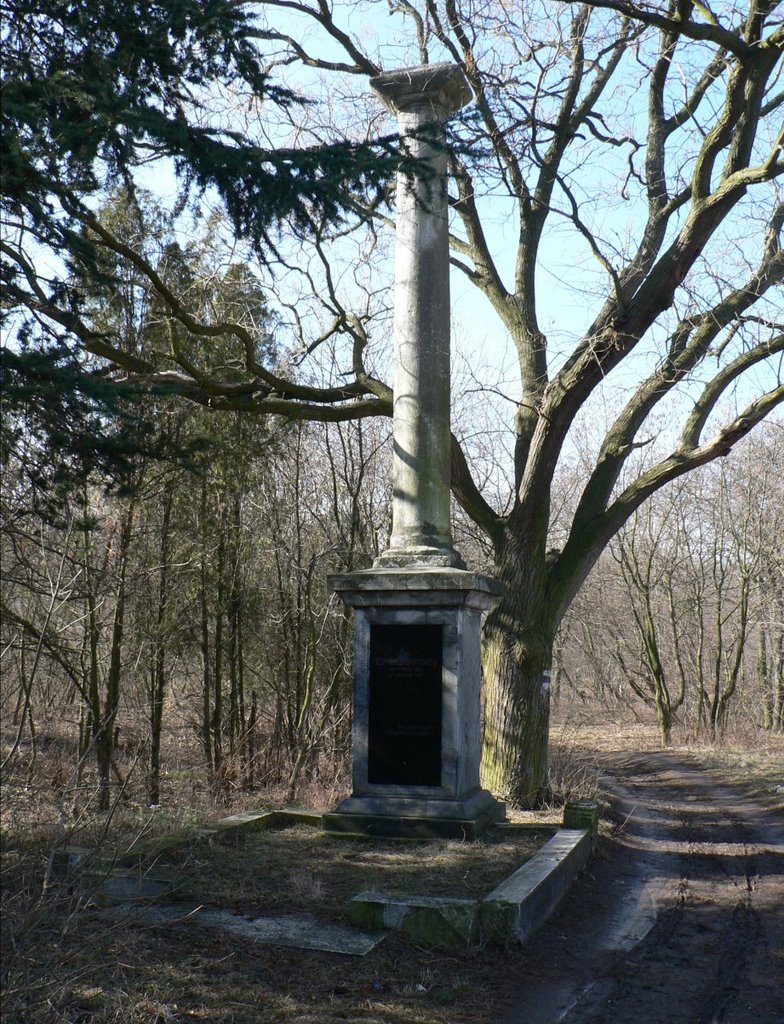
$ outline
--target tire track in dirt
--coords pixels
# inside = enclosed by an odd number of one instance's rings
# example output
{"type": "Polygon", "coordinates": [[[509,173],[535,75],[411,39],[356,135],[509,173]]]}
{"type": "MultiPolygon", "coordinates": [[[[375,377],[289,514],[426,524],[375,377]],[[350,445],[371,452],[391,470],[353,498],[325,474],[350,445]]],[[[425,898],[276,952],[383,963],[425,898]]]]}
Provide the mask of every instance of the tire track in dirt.
{"type": "Polygon", "coordinates": [[[604,759],[607,788],[614,794],[620,827],[618,837],[606,846],[526,952],[519,991],[511,995],[506,1024],[784,1024],[784,821],[778,812],[749,796],[742,788],[721,783],[686,758],[662,753],[617,755],[604,759]]]}

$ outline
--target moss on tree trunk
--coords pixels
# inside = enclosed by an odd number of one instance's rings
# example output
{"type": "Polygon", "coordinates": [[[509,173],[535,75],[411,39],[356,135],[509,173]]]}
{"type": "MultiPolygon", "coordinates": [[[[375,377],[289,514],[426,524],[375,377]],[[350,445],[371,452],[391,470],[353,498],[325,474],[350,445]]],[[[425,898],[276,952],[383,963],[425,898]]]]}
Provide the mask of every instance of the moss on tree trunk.
{"type": "Polygon", "coordinates": [[[541,584],[547,570],[530,553],[524,558],[513,544],[507,545],[497,567],[497,575],[503,585],[503,595],[485,623],[483,661],[484,671],[485,713],[482,776],[484,785],[514,806],[531,807],[542,803],[548,794],[547,758],[549,723],[549,691],[544,674],[551,666],[555,629],[554,617],[541,584]]]}

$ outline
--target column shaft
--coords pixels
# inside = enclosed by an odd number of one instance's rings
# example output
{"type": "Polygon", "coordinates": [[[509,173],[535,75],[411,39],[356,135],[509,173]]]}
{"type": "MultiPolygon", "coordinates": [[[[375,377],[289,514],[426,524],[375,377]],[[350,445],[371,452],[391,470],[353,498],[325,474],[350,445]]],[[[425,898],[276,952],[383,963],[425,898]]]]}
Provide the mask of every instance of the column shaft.
{"type": "Polygon", "coordinates": [[[378,564],[463,566],[462,560],[452,546],[450,519],[450,318],[447,195],[447,158],[443,122],[471,96],[461,71],[450,65],[437,65],[381,75],[371,83],[398,118],[400,134],[408,154],[415,161],[413,174],[402,170],[397,180],[394,331],[393,490],[392,531],[388,547],[378,564]]]}

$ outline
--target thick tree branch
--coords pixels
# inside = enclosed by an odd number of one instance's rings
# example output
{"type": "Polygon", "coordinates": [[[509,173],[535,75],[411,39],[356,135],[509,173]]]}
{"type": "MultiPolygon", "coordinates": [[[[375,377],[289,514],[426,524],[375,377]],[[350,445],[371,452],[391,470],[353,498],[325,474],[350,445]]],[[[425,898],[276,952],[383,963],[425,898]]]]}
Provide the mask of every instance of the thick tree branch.
{"type": "MultiPolygon", "coordinates": [[[[784,352],[784,334],[779,334],[767,342],[743,352],[725,367],[707,384],[688,419],[681,436],[680,448],[686,451],[693,451],[697,450],[702,432],[719,399],[729,386],[751,367],[765,358],[784,352]]],[[[780,401],[784,396],[784,390],[780,387],[770,394],[778,394],[780,401]]]]}
{"type": "MultiPolygon", "coordinates": [[[[239,341],[246,355],[246,362],[255,349],[255,341],[250,331],[240,324],[231,322],[205,324],[192,315],[183,302],[164,281],[148,261],[138,251],[118,240],[97,217],[66,199],[67,211],[77,217],[94,232],[108,249],[126,259],[148,279],[173,316],[193,335],[199,337],[234,337],[239,341]]],[[[253,375],[252,386],[258,391],[264,389],[278,400],[328,404],[356,398],[366,392],[365,386],[356,381],[337,388],[318,388],[297,384],[270,372],[251,356],[247,371],[253,375]]],[[[200,372],[194,384],[198,392],[210,391],[216,395],[234,392],[235,385],[214,380],[208,373],[200,372]]],[[[103,343],[91,342],[91,352],[113,359],[103,343]]],[[[189,363],[189,372],[195,368],[189,363]]]]}
{"type": "MultiPolygon", "coordinates": [[[[692,208],[683,227],[668,249],[653,265],[633,298],[621,310],[613,303],[607,303],[583,341],[567,361],[548,391],[547,411],[552,419],[571,420],[596,385],[631,352],[660,314],[670,307],[676,291],[694,265],[708,241],[751,184],[773,179],[783,171],[779,158],[781,141],[774,145],[767,160],[757,167],[741,169],[728,168],[726,176],[709,197],[692,199],[692,208]]],[[[560,445],[566,433],[553,434],[552,443],[560,445]]],[[[742,127],[744,135],[754,118],[750,116],[742,127]]],[[[755,91],[760,90],[762,73],[757,78],[755,91]]],[[[772,69],[772,65],[762,69],[767,75],[772,69]]],[[[747,148],[744,144],[737,153],[747,148]]]]}
{"type": "MultiPolygon", "coordinates": [[[[577,537],[605,507],[622,469],[634,447],[637,431],[658,402],[689,374],[709,354],[716,339],[728,326],[740,324],[742,316],[764,294],[784,281],[784,253],[779,245],[779,235],[784,217],[784,204],[774,214],[768,234],[761,264],[746,284],[700,315],[692,317],[679,324],[671,339],[668,353],[654,373],[643,382],[609,430],[592,473],[585,487],[573,519],[573,533],[577,537]]],[[[775,338],[748,349],[715,376],[713,382],[721,391],[737,375],[775,352],[775,338]]]]}
{"type": "MultiPolygon", "coordinates": [[[[689,471],[728,454],[736,444],[758,423],[784,401],[784,383],[768,392],[747,406],[745,410],[724,427],[707,443],[688,448],[689,437],[693,432],[689,429],[684,431],[681,444],[671,456],[641,475],[633,484],[628,487],[608,509],[606,515],[606,527],[615,533],[636,509],[652,494],[661,487],[689,471]]],[[[724,389],[719,390],[711,387],[698,403],[701,413],[712,411],[719,396],[724,389]]],[[[784,352],[784,336],[777,339],[771,351],[784,352]]],[[[724,380],[724,388],[739,374],[735,373],[724,380]]]]}
{"type": "Polygon", "coordinates": [[[617,497],[604,512],[596,516],[588,528],[572,534],[553,566],[550,581],[553,600],[563,613],[592,568],[600,552],[636,510],[654,493],[673,480],[730,452],[734,446],[756,425],[784,401],[784,384],[780,384],[751,403],[708,442],[699,444],[699,433],[726,387],[751,365],[770,355],[784,351],[784,336],[779,336],[761,351],[745,354],[727,368],[720,381],[712,381],[697,401],[693,415],[689,419],[678,446],[670,456],[644,472],[617,497]]]}
{"type": "Polygon", "coordinates": [[[252,390],[252,385],[226,386],[218,390],[209,389],[194,382],[192,378],[176,371],[162,371],[150,374],[136,374],[129,378],[132,383],[185,398],[195,403],[211,409],[239,411],[260,415],[272,415],[294,420],[314,420],[320,422],[341,422],[373,416],[392,416],[392,401],[373,397],[353,399],[346,396],[342,404],[319,403],[288,399],[266,394],[263,389],[252,390]]]}
{"type": "Polygon", "coordinates": [[[692,39],[711,42],[733,53],[740,59],[745,59],[750,55],[751,47],[743,40],[738,32],[723,27],[718,22],[700,23],[678,17],[669,17],[648,9],[637,3],[626,2],[626,0],[584,0],[587,6],[615,11],[632,20],[664,30],[671,33],[680,34],[692,39]]]}

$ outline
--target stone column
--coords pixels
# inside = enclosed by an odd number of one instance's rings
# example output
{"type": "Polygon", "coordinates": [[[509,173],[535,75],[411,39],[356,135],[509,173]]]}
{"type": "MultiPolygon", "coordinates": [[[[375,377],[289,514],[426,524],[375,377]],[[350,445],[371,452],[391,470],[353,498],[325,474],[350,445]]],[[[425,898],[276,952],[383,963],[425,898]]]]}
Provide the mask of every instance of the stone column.
{"type": "Polygon", "coordinates": [[[402,139],[410,155],[424,166],[422,171],[398,174],[396,202],[397,211],[394,318],[393,497],[392,532],[388,547],[376,562],[379,567],[428,566],[465,567],[452,544],[450,521],[450,320],[445,121],[472,98],[462,70],[451,64],[439,64],[385,73],[371,80],[370,84],[397,118],[402,139]]]}
{"type": "Polygon", "coordinates": [[[389,546],[372,569],[330,577],[327,585],[355,610],[353,794],[322,819],[326,830],[370,835],[471,837],[504,815],[504,806],[480,785],[481,615],[494,604],[501,589],[496,581],[467,570],[452,545],[450,522],[450,325],[445,120],[471,98],[463,73],[453,65],[436,65],[383,74],[370,83],[399,119],[401,136],[421,173],[399,175],[397,193],[393,494],[393,526],[389,546]]]}

